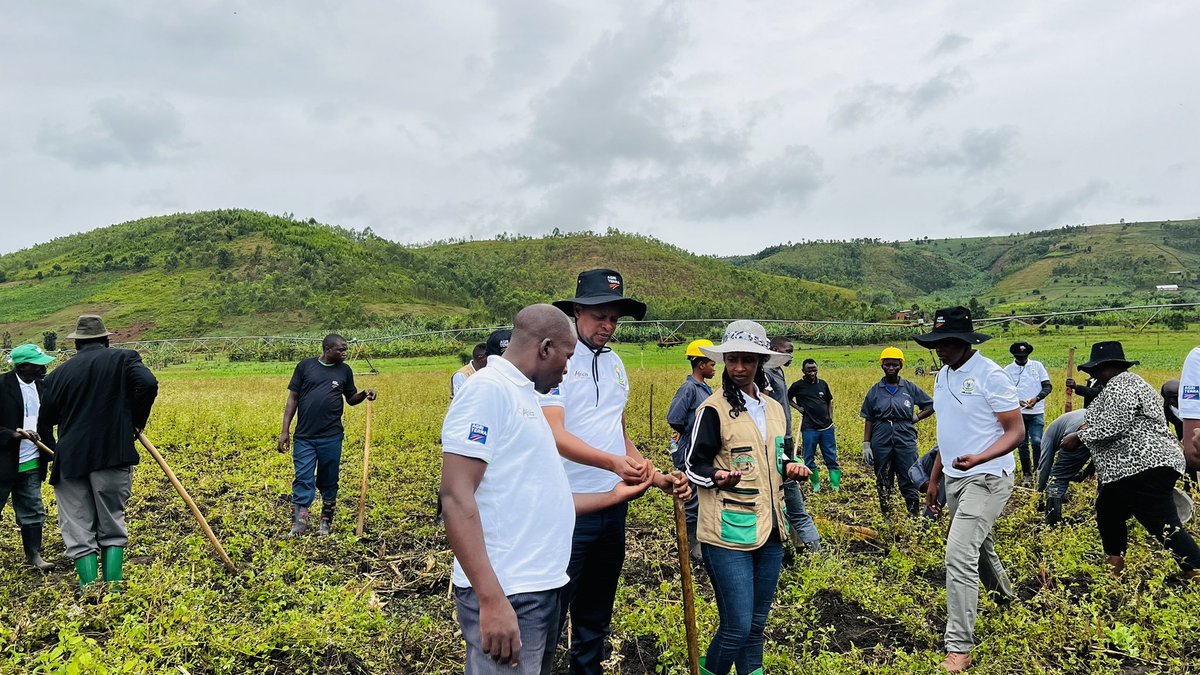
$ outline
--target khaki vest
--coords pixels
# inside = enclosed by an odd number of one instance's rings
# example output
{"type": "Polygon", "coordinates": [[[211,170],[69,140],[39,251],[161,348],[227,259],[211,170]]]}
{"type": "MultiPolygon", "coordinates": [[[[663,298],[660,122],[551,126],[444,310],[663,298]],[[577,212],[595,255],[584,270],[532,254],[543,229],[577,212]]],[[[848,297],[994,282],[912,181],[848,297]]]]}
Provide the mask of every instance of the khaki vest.
{"type": "Polygon", "coordinates": [[[742,472],[741,480],[733,488],[700,488],[697,538],[702,543],[735,550],[754,550],[765,544],[773,529],[777,528],[784,539],[788,534],[788,524],[782,494],[783,441],[786,430],[785,414],[780,404],[764,393],[760,394],[765,402],[767,439],[763,439],[749,412],[742,412],[735,418],[730,416],[731,407],[718,388],[697,410],[697,419],[706,407],[719,413],[722,447],[714,459],[713,466],[721,470],[742,472]]]}
{"type": "MultiPolygon", "coordinates": [[[[458,370],[457,370],[455,374],[463,374],[467,379],[478,372],[474,367],[472,363],[468,362],[468,363],[458,370]]],[[[452,376],[450,385],[451,389],[451,397],[452,399],[454,394],[453,381],[453,376],[452,376]]]]}

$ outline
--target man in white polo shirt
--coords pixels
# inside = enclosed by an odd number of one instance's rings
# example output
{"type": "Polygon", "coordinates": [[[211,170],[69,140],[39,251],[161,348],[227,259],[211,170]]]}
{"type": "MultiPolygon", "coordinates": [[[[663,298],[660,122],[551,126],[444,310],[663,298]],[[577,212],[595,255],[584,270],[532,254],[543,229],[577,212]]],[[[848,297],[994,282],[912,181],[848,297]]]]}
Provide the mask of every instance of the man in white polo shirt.
{"type": "Polygon", "coordinates": [[[1012,344],[1009,349],[1014,361],[1005,367],[1004,371],[1012,381],[1018,395],[1025,432],[1024,437],[1018,447],[1018,453],[1021,465],[1023,484],[1029,484],[1036,474],[1041,455],[1041,440],[1044,430],[1044,399],[1048,397],[1053,388],[1047,371],[1041,362],[1028,358],[1033,351],[1033,346],[1024,340],[1012,344]]]}
{"type": "MultiPolygon", "coordinates": [[[[665,491],[691,495],[686,478],[675,479],[658,472],[638,451],[626,434],[624,413],[631,386],[621,359],[607,346],[621,317],[643,318],[647,305],[624,296],[623,277],[613,270],[597,269],[578,274],[576,297],[553,304],[575,320],[578,342],[560,386],[542,399],[543,410],[551,427],[573,492],[577,495],[606,493],[623,482],[635,484],[648,480],[665,491]]],[[[569,611],[571,630],[570,673],[600,675],[616,591],[625,555],[626,503],[621,504],[576,519],[568,573],[571,580],[564,589],[560,617],[564,624],[569,611]]]]}
{"type": "Polygon", "coordinates": [[[1200,347],[1194,347],[1185,359],[1180,379],[1178,399],[1178,414],[1183,423],[1183,437],[1182,442],[1189,471],[1195,471],[1200,465],[1200,347]]]}
{"type": "Polygon", "coordinates": [[[935,461],[927,489],[926,508],[936,510],[940,479],[944,471],[951,522],[946,548],[947,624],[945,635],[946,659],[942,664],[945,671],[957,673],[970,667],[980,581],[1003,602],[1016,597],[993,544],[992,528],[1012,493],[1015,467],[1012,451],[1024,435],[1020,402],[1011,380],[998,365],[972,349],[990,336],[974,332],[970,314],[964,306],[937,310],[932,333],[913,338],[921,345],[935,350],[944,365],[936,377],[933,396],[940,452],[935,461]]]}
{"type": "Polygon", "coordinates": [[[566,584],[575,514],[606,509],[642,494],[650,483],[649,478],[633,486],[622,482],[602,494],[572,495],[551,429],[541,411],[537,397],[558,384],[575,347],[575,337],[567,317],[549,304],[524,308],[515,318],[512,338],[505,356],[489,356],[488,367],[469,379],[452,402],[443,425],[443,479],[441,491],[447,535],[455,555],[453,581],[457,612],[467,649],[465,672],[471,675],[482,673],[550,673],[558,634],[560,589],[566,584]]]}

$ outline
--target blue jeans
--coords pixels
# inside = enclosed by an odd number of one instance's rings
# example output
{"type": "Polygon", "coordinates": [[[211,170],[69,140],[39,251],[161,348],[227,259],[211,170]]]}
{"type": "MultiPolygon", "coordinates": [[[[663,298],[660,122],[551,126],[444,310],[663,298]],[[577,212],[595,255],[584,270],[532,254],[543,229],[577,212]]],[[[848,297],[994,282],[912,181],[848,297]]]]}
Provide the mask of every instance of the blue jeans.
{"type": "Polygon", "coordinates": [[[295,439],[293,449],[294,472],[292,503],[297,507],[308,508],[314,500],[316,490],[320,491],[323,504],[330,504],[336,501],[338,490],[343,434],[315,439],[295,439]]]}
{"type": "Polygon", "coordinates": [[[1025,428],[1025,436],[1018,448],[1019,459],[1021,464],[1023,477],[1027,478],[1034,475],[1033,467],[1040,465],[1041,449],[1041,442],[1044,430],[1044,414],[1031,414],[1021,413],[1025,428]],[[1032,463],[1030,453],[1032,447],[1032,463]]]}
{"type": "Polygon", "coordinates": [[[501,665],[482,649],[479,600],[473,589],[455,586],[453,590],[458,619],[467,648],[465,671],[468,675],[547,675],[551,673],[558,635],[560,589],[516,594],[507,596],[517,617],[522,645],[519,656],[519,666],[501,665]]]}
{"type": "Polygon", "coordinates": [[[806,466],[815,473],[817,469],[815,458],[816,448],[820,445],[822,458],[828,470],[840,470],[840,466],[837,461],[837,453],[835,431],[834,425],[824,430],[802,430],[802,445],[803,459],[806,466]]]}
{"type": "Polygon", "coordinates": [[[782,485],[785,508],[789,523],[796,533],[797,538],[804,544],[809,553],[815,553],[820,551],[820,539],[819,534],[811,515],[807,512],[798,481],[785,481],[782,485]]]}
{"type": "Polygon", "coordinates": [[[774,535],[761,547],[752,551],[738,551],[707,544],[702,549],[705,566],[713,585],[719,616],[719,626],[708,648],[704,668],[715,675],[726,675],[732,666],[741,674],[748,674],[762,667],[764,634],[769,612],[775,596],[782,565],[783,549],[780,540],[774,535]]]}
{"type": "Polygon", "coordinates": [[[559,618],[561,626],[565,626],[568,613],[571,619],[571,647],[569,657],[569,673],[602,675],[603,652],[607,642],[618,583],[625,556],[625,527],[628,504],[622,503],[593,513],[577,517],[572,539],[572,548],[567,570],[569,580],[562,590],[559,618]]]}

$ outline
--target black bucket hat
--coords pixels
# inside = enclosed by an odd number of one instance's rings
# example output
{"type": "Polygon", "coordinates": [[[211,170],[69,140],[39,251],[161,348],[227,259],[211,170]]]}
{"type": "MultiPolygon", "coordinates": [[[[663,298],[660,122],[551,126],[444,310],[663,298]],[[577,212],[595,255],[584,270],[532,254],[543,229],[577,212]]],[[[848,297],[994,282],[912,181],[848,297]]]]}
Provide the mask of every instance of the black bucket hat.
{"type": "Polygon", "coordinates": [[[924,346],[931,346],[942,341],[952,339],[961,340],[974,345],[980,344],[990,339],[990,336],[974,331],[970,311],[965,307],[957,307],[938,309],[936,313],[932,332],[924,335],[914,336],[914,340],[924,346]]]}
{"type": "Polygon", "coordinates": [[[1121,365],[1126,368],[1139,364],[1139,361],[1132,361],[1125,359],[1122,343],[1118,341],[1095,342],[1091,347],[1090,360],[1076,367],[1080,370],[1087,371],[1107,363],[1113,363],[1121,365]]]}
{"type": "Polygon", "coordinates": [[[1010,353],[1015,356],[1018,355],[1030,355],[1034,350],[1033,346],[1028,342],[1020,341],[1012,344],[1009,349],[1010,353]]]}
{"type": "Polygon", "coordinates": [[[508,329],[500,329],[491,333],[488,337],[485,344],[485,348],[487,356],[497,356],[502,355],[509,345],[512,335],[512,331],[508,329]]]}
{"type": "Polygon", "coordinates": [[[646,314],[647,306],[643,303],[624,296],[624,283],[620,274],[611,269],[595,269],[580,273],[577,278],[576,297],[566,300],[557,301],[552,304],[569,316],[574,317],[574,304],[590,306],[613,303],[617,305],[623,316],[629,316],[636,320],[642,320],[646,314]]]}

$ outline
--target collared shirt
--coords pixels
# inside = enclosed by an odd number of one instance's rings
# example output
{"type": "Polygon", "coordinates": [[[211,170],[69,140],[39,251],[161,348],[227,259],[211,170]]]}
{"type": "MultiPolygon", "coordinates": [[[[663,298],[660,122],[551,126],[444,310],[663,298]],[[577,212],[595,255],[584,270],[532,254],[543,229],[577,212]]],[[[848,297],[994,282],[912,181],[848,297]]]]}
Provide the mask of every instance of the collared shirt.
{"type": "Polygon", "coordinates": [[[953,461],[962,456],[981,453],[999,439],[1004,433],[996,414],[1018,410],[1020,405],[1013,383],[1004,371],[993,361],[976,352],[958,370],[952,370],[948,365],[942,367],[935,379],[933,400],[936,411],[938,442],[945,474],[957,478],[980,474],[1009,475],[1015,471],[1015,460],[1011,452],[964,471],[953,468],[953,461]]]}
{"type": "Polygon", "coordinates": [[[695,411],[712,394],[712,390],[706,383],[697,381],[694,377],[688,376],[679,388],[671,401],[666,417],[666,421],[670,426],[681,434],[681,438],[685,439],[690,438],[695,421],[695,411]]]}
{"type": "Polygon", "coordinates": [[[1192,349],[1184,362],[1180,380],[1178,414],[1181,419],[1188,420],[1200,420],[1200,346],[1192,349]]]}
{"type": "MultiPolygon", "coordinates": [[[[622,361],[613,351],[605,349],[597,353],[580,340],[568,364],[562,383],[540,399],[542,407],[560,407],[564,409],[565,430],[597,450],[621,457],[626,455],[625,437],[623,417],[629,394],[629,381],[622,361]]],[[[605,493],[612,490],[621,480],[616,473],[571,461],[563,458],[572,493],[581,494],[605,493]]]]}
{"type": "MultiPolygon", "coordinates": [[[[40,399],[35,382],[26,383],[18,377],[17,379],[23,399],[24,414],[23,429],[34,431],[38,428],[38,416],[40,408],[40,399]]],[[[22,439],[19,445],[19,465],[38,459],[39,450],[33,442],[27,439],[22,439]]]]}
{"type": "MultiPolygon", "coordinates": [[[[1050,379],[1048,372],[1041,362],[1029,359],[1024,366],[1019,365],[1014,361],[1003,369],[1013,383],[1020,401],[1024,401],[1037,398],[1042,390],[1042,382],[1050,379]]],[[[1031,410],[1022,409],[1022,414],[1044,414],[1045,404],[1044,399],[1038,401],[1031,410]]]]}
{"type": "MultiPolygon", "coordinates": [[[[506,595],[555,589],[565,585],[575,518],[573,499],[550,427],[543,414],[532,382],[502,356],[490,356],[487,367],[471,377],[451,403],[442,428],[442,452],[483,460],[488,464],[475,495],[488,559],[506,595]]],[[[453,584],[467,588],[471,585],[456,557],[453,568],[453,584]]]]}
{"type": "Polygon", "coordinates": [[[872,435],[869,440],[873,446],[881,448],[916,448],[917,438],[913,415],[914,407],[924,410],[933,406],[933,402],[929,395],[914,383],[900,378],[895,386],[888,385],[886,379],[882,379],[867,392],[860,410],[860,418],[873,422],[872,435]]]}
{"type": "Polygon", "coordinates": [[[1079,438],[1093,454],[1098,479],[1102,484],[1114,482],[1149,469],[1166,466],[1175,469],[1180,475],[1184,473],[1184,459],[1181,447],[1166,424],[1161,398],[1156,390],[1137,375],[1126,371],[1111,379],[1099,395],[1086,410],[1085,427],[1078,432],[1079,438]]]}

